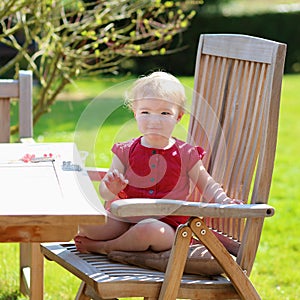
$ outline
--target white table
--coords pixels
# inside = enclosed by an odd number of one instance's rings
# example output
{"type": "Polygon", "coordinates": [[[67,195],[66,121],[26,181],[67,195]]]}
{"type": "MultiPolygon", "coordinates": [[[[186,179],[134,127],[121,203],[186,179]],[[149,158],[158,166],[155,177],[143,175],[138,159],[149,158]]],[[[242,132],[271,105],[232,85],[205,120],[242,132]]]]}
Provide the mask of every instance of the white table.
{"type": "Polygon", "coordinates": [[[106,213],[99,199],[95,189],[87,173],[82,165],[79,152],[73,143],[53,143],[43,144],[38,143],[34,144],[0,144],[0,242],[21,242],[21,291],[29,294],[31,299],[43,299],[43,258],[39,250],[39,242],[69,241],[76,235],[79,224],[100,224],[106,222],[106,213]],[[27,153],[36,157],[27,163],[22,160],[27,153]],[[26,274],[30,274],[30,288],[27,284],[26,274]],[[47,155],[46,161],[42,158],[47,155]]]}

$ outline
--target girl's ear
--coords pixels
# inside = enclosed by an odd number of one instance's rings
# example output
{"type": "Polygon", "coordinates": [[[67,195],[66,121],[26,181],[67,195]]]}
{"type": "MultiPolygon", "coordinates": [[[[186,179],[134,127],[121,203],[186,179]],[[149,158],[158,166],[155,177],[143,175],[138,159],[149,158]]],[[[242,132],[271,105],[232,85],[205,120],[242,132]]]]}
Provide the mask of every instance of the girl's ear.
{"type": "Polygon", "coordinates": [[[182,112],[180,112],[177,118],[177,122],[179,122],[183,116],[185,114],[182,112]]]}

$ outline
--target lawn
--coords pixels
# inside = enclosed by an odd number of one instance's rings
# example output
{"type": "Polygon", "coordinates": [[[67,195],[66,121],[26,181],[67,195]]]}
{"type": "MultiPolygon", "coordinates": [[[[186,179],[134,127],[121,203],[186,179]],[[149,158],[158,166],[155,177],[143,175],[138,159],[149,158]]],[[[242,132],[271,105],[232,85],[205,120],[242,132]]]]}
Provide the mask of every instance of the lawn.
{"type": "MultiPolygon", "coordinates": [[[[300,146],[298,135],[300,128],[299,114],[300,110],[299,91],[300,75],[286,75],[283,82],[283,86],[278,145],[273,180],[270,197],[270,204],[276,208],[275,216],[266,220],[259,249],[251,278],[259,293],[263,299],[293,300],[300,296],[300,264],[299,260],[300,242],[298,231],[300,224],[300,207],[295,201],[300,198],[300,189],[297,181],[300,175],[300,163],[297,157],[300,146]]],[[[138,133],[132,121],[132,115],[127,109],[123,107],[122,96],[131,79],[126,77],[125,83],[117,80],[114,82],[95,79],[79,80],[75,86],[69,88],[62,94],[50,113],[46,115],[35,125],[35,139],[40,142],[59,141],[71,141],[75,140],[81,150],[91,150],[94,154],[88,156],[87,165],[109,166],[111,156],[110,147],[116,140],[123,140],[138,133]]],[[[18,287],[18,244],[0,244],[0,300],[7,299],[26,299],[17,293],[18,287]]],[[[45,300],[60,299],[65,300],[74,298],[79,284],[79,280],[54,263],[46,260],[45,271],[45,300]]],[[[184,118],[183,125],[177,129],[178,135],[184,135],[187,122],[184,118]]],[[[193,83],[192,78],[181,78],[183,83],[188,87],[192,87],[193,83]]]]}

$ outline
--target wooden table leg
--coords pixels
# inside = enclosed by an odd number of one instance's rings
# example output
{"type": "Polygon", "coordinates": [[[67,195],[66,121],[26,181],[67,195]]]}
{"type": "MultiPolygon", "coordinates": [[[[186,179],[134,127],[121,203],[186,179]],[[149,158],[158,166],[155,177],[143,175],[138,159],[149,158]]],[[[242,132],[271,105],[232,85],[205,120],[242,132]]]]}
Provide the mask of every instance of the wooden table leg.
{"type": "Polygon", "coordinates": [[[21,243],[20,246],[20,291],[25,295],[29,296],[30,299],[35,300],[42,300],[44,291],[44,265],[43,256],[40,251],[40,243],[21,243]]]}

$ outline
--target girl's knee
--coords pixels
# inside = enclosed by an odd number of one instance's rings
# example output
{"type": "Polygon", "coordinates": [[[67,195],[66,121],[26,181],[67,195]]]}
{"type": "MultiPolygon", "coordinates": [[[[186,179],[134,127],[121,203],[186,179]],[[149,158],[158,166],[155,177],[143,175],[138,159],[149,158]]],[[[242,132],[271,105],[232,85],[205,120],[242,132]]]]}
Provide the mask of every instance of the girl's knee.
{"type": "Polygon", "coordinates": [[[157,241],[173,241],[175,234],[175,230],[170,226],[158,220],[154,219],[146,219],[136,224],[136,229],[141,239],[146,239],[150,241],[153,241],[153,243],[157,241]]]}

